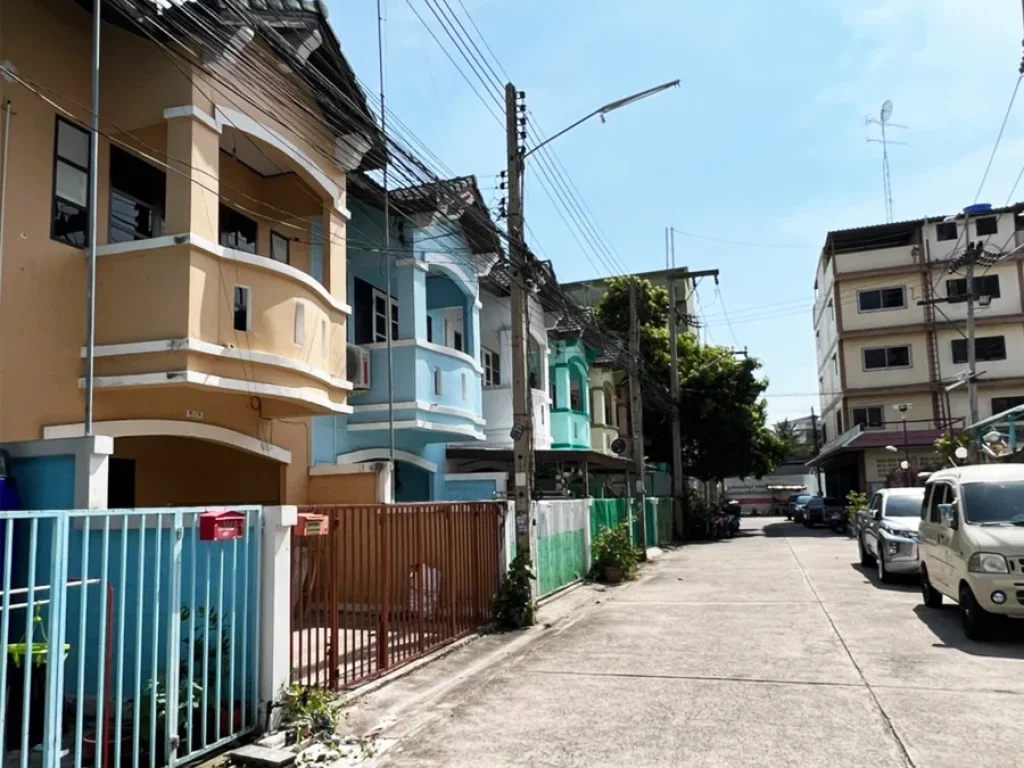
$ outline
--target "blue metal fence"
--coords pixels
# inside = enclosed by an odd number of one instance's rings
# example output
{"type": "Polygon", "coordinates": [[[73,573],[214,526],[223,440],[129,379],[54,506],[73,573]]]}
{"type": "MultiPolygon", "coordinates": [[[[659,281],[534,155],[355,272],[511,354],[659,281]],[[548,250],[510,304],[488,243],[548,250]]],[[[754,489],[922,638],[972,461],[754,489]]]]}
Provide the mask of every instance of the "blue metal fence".
{"type": "Polygon", "coordinates": [[[241,537],[222,541],[201,541],[199,519],[205,509],[162,509],[0,512],[3,587],[0,611],[0,753],[5,765],[124,766],[158,768],[203,755],[255,728],[258,720],[259,598],[262,510],[258,507],[232,507],[243,517],[241,537]]]}

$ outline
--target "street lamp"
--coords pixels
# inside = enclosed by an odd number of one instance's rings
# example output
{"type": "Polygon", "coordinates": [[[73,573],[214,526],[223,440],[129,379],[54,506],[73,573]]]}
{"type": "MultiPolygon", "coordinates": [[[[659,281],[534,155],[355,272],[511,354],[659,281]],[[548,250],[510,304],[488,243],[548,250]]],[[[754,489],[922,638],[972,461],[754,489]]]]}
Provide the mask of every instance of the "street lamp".
{"type": "Polygon", "coordinates": [[[595,116],[600,116],[602,121],[605,122],[605,115],[648,97],[680,85],[680,79],[676,80],[645,90],[607,104],[593,111],[535,146],[524,153],[524,159],[545,146],[554,140],[595,116]]]}

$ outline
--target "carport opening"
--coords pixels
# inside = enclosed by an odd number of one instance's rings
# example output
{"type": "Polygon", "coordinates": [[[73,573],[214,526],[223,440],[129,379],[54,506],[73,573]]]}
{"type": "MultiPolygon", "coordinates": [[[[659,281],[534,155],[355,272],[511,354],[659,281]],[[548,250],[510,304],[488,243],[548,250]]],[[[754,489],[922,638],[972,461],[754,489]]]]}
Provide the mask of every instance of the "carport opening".
{"type": "Polygon", "coordinates": [[[110,508],[260,504],[278,505],[281,497],[281,464],[273,460],[228,446],[193,438],[165,436],[121,437],[114,440],[114,453],[110,460],[108,484],[108,504],[110,508]]]}

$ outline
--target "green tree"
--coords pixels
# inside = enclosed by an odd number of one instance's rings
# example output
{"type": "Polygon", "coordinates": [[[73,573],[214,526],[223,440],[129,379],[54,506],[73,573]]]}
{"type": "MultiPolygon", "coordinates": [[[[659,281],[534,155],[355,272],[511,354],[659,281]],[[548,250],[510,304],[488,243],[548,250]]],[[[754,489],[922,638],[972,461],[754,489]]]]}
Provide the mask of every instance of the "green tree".
{"type": "MultiPolygon", "coordinates": [[[[689,475],[705,481],[733,477],[760,476],[770,472],[786,458],[787,446],[767,426],[766,403],[762,396],[768,385],[768,380],[755,376],[761,364],[754,358],[738,359],[723,347],[700,345],[694,336],[681,332],[677,347],[680,382],[680,411],[683,463],[689,475]]],[[[637,279],[637,303],[640,326],[640,351],[647,375],[667,390],[669,385],[670,343],[667,327],[668,299],[666,290],[642,279],[637,279]]],[[[611,279],[596,311],[598,319],[607,330],[627,339],[629,329],[629,277],[611,279]]],[[[644,427],[646,435],[659,435],[669,428],[671,416],[656,404],[645,402],[644,427]]],[[[653,440],[649,453],[653,461],[671,461],[671,440],[653,440]]]]}
{"type": "Polygon", "coordinates": [[[787,445],[792,446],[796,441],[795,429],[790,421],[787,419],[780,422],[776,422],[773,428],[775,435],[787,445]]]}

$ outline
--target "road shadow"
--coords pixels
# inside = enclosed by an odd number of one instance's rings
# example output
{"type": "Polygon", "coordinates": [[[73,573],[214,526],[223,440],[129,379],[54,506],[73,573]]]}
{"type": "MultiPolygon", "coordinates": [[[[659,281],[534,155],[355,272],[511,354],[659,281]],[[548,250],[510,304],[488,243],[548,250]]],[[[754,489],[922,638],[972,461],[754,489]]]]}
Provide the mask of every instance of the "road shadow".
{"type": "Polygon", "coordinates": [[[817,526],[813,528],[807,528],[803,524],[786,521],[782,522],[771,523],[760,529],[763,536],[771,537],[779,537],[800,538],[804,537],[825,538],[850,538],[845,534],[836,534],[827,527],[817,526]]]}
{"type": "Polygon", "coordinates": [[[992,640],[980,643],[969,640],[965,637],[961,625],[958,607],[947,601],[942,608],[932,609],[920,604],[913,609],[918,618],[935,634],[939,641],[934,647],[954,649],[977,656],[1024,660],[1024,621],[1003,619],[994,631],[992,640]]]}
{"type": "Polygon", "coordinates": [[[920,590],[917,574],[890,574],[890,582],[884,583],[879,580],[877,570],[874,566],[862,566],[855,562],[850,564],[851,568],[862,575],[866,579],[876,588],[880,590],[908,593],[914,593],[920,590]]]}

